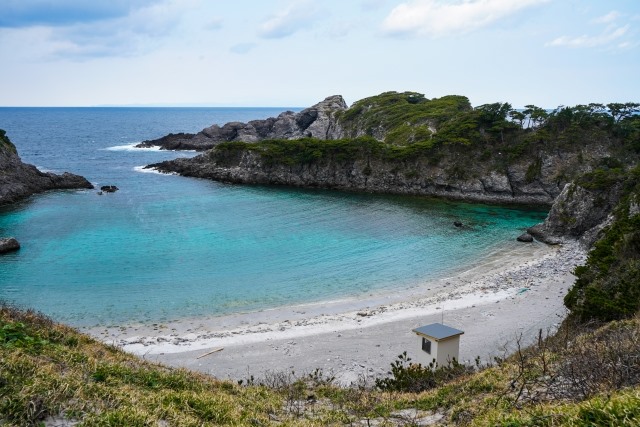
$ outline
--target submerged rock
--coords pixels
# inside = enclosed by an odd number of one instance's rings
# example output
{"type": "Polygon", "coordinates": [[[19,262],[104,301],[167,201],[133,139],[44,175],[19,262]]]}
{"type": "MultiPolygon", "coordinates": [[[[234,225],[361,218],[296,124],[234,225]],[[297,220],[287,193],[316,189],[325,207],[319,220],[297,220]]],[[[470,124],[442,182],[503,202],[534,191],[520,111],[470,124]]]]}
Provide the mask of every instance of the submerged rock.
{"type": "Polygon", "coordinates": [[[19,243],[15,238],[11,237],[12,238],[0,238],[0,254],[16,251],[20,249],[20,245],[19,243]]]}

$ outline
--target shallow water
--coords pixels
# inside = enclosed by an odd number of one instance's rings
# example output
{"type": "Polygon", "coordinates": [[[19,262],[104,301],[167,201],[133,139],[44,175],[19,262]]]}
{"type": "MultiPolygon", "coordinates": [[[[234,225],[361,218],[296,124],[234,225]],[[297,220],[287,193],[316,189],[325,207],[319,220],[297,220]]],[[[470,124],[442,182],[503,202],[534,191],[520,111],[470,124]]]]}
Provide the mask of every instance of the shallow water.
{"type": "Polygon", "coordinates": [[[11,207],[0,208],[0,235],[16,236],[23,246],[19,252],[0,258],[0,299],[43,311],[56,319],[80,326],[172,320],[177,318],[251,311],[297,303],[403,290],[471,263],[519,235],[522,229],[542,220],[546,212],[439,201],[418,197],[380,196],[267,187],[241,186],[138,171],[141,165],[191,154],[129,148],[134,143],[173,132],[195,132],[210,124],[238,120],[244,121],[276,115],[285,109],[0,108],[0,125],[17,146],[23,160],[47,170],[67,170],[84,175],[96,185],[116,184],[121,191],[100,196],[94,191],[49,192],[11,207]],[[461,229],[452,226],[456,219],[468,225],[461,229]]]}

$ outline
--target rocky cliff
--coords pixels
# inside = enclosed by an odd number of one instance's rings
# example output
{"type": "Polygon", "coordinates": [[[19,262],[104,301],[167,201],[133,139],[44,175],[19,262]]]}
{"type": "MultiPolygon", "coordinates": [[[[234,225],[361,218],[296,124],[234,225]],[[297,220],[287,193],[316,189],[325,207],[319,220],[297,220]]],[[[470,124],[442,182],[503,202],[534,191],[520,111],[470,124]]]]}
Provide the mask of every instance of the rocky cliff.
{"type": "Polygon", "coordinates": [[[598,238],[602,230],[613,221],[612,212],[620,200],[620,187],[614,188],[610,192],[594,191],[585,188],[576,182],[566,184],[563,190],[554,201],[550,211],[544,223],[538,224],[528,229],[529,233],[537,239],[549,244],[560,244],[566,239],[580,239],[582,244],[586,247],[590,247],[598,238]]]}
{"type": "Polygon", "coordinates": [[[137,145],[138,148],[146,148],[156,146],[168,150],[195,150],[200,151],[209,149],[223,142],[239,141],[246,142],[254,142],[269,139],[297,139],[305,137],[311,137],[321,139],[335,139],[341,136],[341,130],[337,124],[336,113],[348,109],[343,97],[338,95],[329,97],[315,105],[296,113],[289,111],[281,113],[278,117],[251,121],[247,123],[237,122],[230,122],[222,126],[213,125],[196,134],[171,134],[156,140],[148,140],[137,145]]]}
{"type": "Polygon", "coordinates": [[[65,173],[58,175],[51,173],[45,173],[38,170],[35,166],[23,163],[18,155],[15,147],[7,137],[4,130],[0,130],[0,205],[9,204],[34,194],[48,190],[59,189],[76,189],[81,188],[90,189],[94,186],[84,178],[80,176],[69,173],[65,173]]]}
{"type": "Polygon", "coordinates": [[[387,92],[357,102],[348,109],[341,97],[332,97],[297,114],[285,113],[276,119],[211,127],[192,138],[200,138],[207,133],[215,136],[214,149],[191,159],[179,159],[148,166],[161,171],[234,183],[280,185],[372,192],[434,196],[478,202],[553,206],[547,221],[530,231],[539,239],[552,243],[558,242],[561,236],[584,237],[585,243],[593,242],[620,197],[620,189],[614,185],[615,175],[637,163],[640,152],[640,117],[635,112],[639,104],[629,103],[625,114],[621,115],[617,103],[610,108],[597,104],[561,107],[550,113],[534,106],[523,112],[512,109],[508,103],[488,104],[473,108],[464,96],[448,96],[429,100],[420,94],[387,92]],[[233,130],[223,135],[223,129],[233,130]]]}
{"type": "MultiPolygon", "coordinates": [[[[551,205],[569,181],[580,173],[588,171],[591,165],[607,154],[605,147],[595,144],[564,152],[540,149],[530,155],[510,162],[499,152],[483,160],[483,150],[465,146],[449,146],[430,150],[426,155],[408,155],[398,158],[379,152],[381,145],[377,141],[368,139],[338,140],[339,148],[329,150],[335,145],[316,140],[317,150],[309,149],[311,155],[290,156],[282,155],[274,158],[272,149],[244,144],[226,145],[191,159],[178,159],[148,166],[163,172],[175,172],[182,175],[235,183],[281,185],[334,189],[356,191],[434,196],[478,202],[536,205],[551,205]]],[[[283,147],[294,144],[280,141],[283,147]]]]}

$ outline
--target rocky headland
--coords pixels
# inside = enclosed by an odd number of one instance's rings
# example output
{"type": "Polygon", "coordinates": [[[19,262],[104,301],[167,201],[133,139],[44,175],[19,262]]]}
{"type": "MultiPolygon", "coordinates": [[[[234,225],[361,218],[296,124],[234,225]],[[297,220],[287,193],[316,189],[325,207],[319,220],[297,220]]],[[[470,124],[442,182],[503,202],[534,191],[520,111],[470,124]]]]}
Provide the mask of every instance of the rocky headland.
{"type": "Polygon", "coordinates": [[[249,142],[255,142],[268,139],[297,139],[305,137],[324,139],[338,139],[342,134],[335,117],[336,113],[347,109],[347,105],[341,95],[328,97],[323,101],[311,107],[297,113],[290,111],[283,112],[278,117],[251,121],[247,123],[237,122],[226,123],[222,126],[214,125],[204,129],[196,134],[181,133],[168,135],[158,139],[144,141],[135,147],[141,148],[158,147],[165,150],[194,150],[201,151],[210,149],[221,143],[234,141],[249,142]]]}
{"type": "MultiPolygon", "coordinates": [[[[429,99],[420,94],[389,92],[355,102],[349,109],[341,96],[334,96],[298,113],[284,112],[278,118],[210,127],[189,138],[194,141],[209,141],[199,147],[214,148],[194,158],[169,161],[147,166],[165,172],[232,183],[289,186],[442,197],[473,202],[547,206],[552,208],[546,222],[528,231],[538,239],[550,243],[559,243],[565,238],[581,238],[588,247],[594,242],[623,193],[619,172],[634,167],[639,156],[636,104],[593,104],[559,108],[551,113],[532,105],[525,111],[513,110],[508,103],[488,104],[473,108],[466,97],[457,96],[429,99]],[[583,179],[594,174],[590,182],[583,179]]],[[[170,135],[151,144],[165,142],[164,148],[181,148],[183,143],[170,145],[177,137],[170,135]]]]}
{"type": "Polygon", "coordinates": [[[62,189],[92,189],[93,185],[83,177],[66,172],[61,175],[39,171],[35,166],[23,163],[18,154],[16,148],[6,135],[5,130],[0,130],[0,205],[10,204],[35,194],[49,190],[62,189]]]}

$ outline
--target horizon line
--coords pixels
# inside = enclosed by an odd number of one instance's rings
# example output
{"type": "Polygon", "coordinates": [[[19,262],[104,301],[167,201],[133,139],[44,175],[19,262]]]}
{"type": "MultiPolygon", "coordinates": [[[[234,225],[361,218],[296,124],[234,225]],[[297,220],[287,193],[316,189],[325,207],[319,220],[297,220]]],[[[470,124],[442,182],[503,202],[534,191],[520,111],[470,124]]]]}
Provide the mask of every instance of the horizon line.
{"type": "Polygon", "coordinates": [[[231,105],[209,104],[102,104],[98,105],[0,105],[0,108],[276,108],[293,109],[306,108],[308,107],[294,106],[279,106],[257,105],[231,105]]]}

